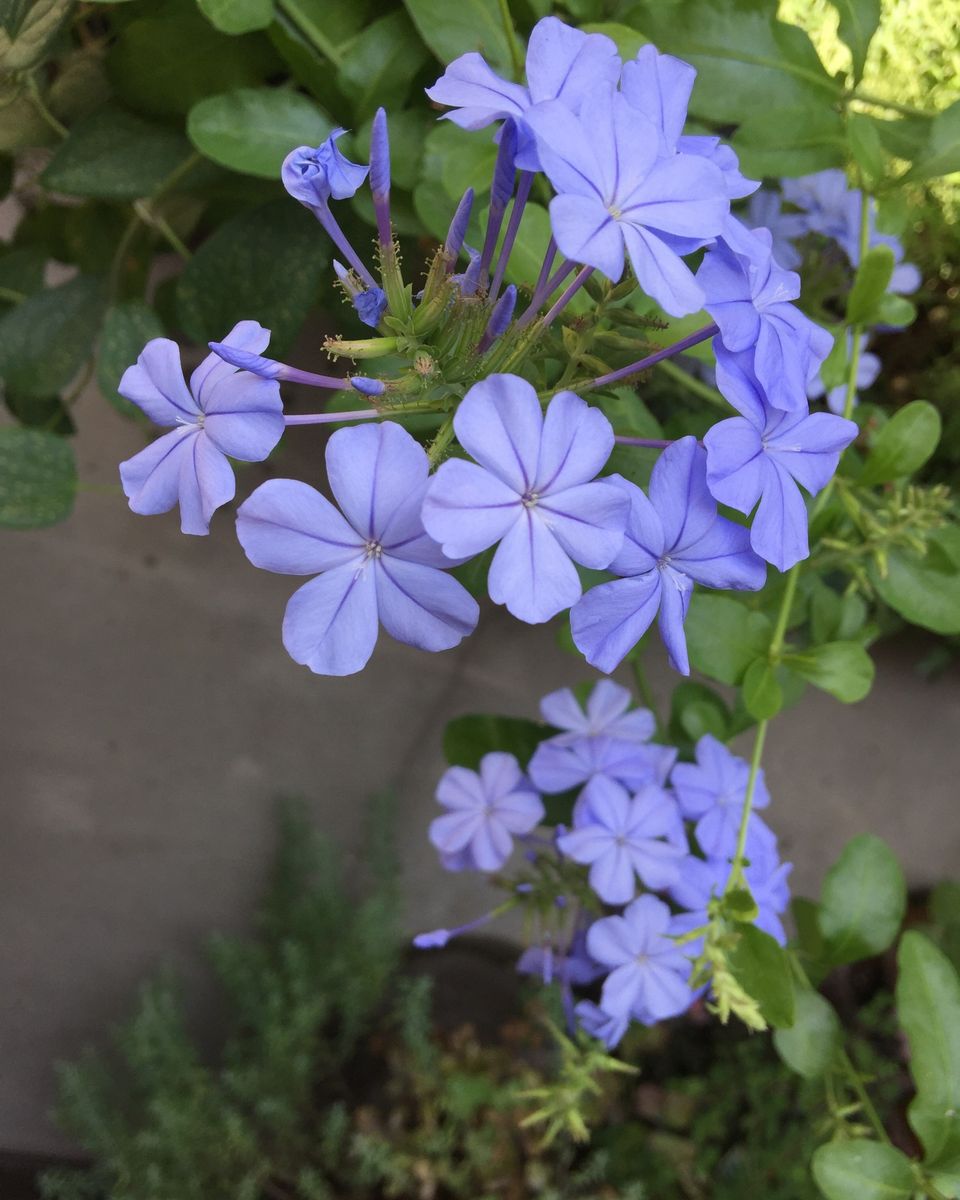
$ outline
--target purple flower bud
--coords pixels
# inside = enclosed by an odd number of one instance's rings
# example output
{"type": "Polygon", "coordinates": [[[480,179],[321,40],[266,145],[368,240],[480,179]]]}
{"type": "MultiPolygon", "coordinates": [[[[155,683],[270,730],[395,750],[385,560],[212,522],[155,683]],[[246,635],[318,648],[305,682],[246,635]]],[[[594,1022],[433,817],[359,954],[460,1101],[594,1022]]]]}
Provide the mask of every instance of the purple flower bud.
{"type": "Polygon", "coordinates": [[[339,282],[347,291],[352,299],[358,295],[361,289],[359,289],[351,277],[350,271],[340,262],[334,258],[333,266],[339,282]]]}
{"type": "Polygon", "coordinates": [[[502,126],[500,133],[498,152],[495,164],[491,187],[491,211],[504,209],[514,191],[515,173],[514,162],[517,144],[517,129],[514,121],[509,117],[502,126]]]}
{"type": "Polygon", "coordinates": [[[378,326],[387,307],[387,299],[385,293],[380,287],[374,286],[356,294],[353,298],[353,304],[361,321],[368,326],[374,328],[378,326]]]}
{"type": "Polygon", "coordinates": [[[385,385],[381,380],[360,376],[354,376],[350,378],[350,383],[353,388],[362,394],[368,396],[377,396],[382,394],[385,390],[385,385]]]}
{"type": "Polygon", "coordinates": [[[390,190],[390,152],[386,111],[381,107],[377,111],[373,119],[371,135],[369,176],[371,189],[374,199],[388,197],[390,190]]]}
{"type": "Polygon", "coordinates": [[[468,188],[465,192],[458,205],[450,224],[444,245],[444,254],[454,262],[461,251],[468,226],[474,199],[474,192],[473,188],[468,188]]]}
{"type": "Polygon", "coordinates": [[[517,298],[517,288],[511,284],[506,289],[493,308],[488,324],[478,346],[478,351],[482,353],[488,349],[496,339],[502,335],[508,327],[512,318],[517,298]]]}
{"type": "Polygon", "coordinates": [[[452,932],[446,929],[439,929],[432,931],[416,935],[413,939],[413,945],[419,949],[427,949],[442,948],[446,946],[453,935],[452,932]]]}
{"type": "Polygon", "coordinates": [[[211,342],[207,343],[211,350],[220,358],[231,365],[266,379],[275,380],[283,377],[284,365],[276,361],[251,352],[238,346],[231,346],[223,342],[211,342]]]}
{"type": "Polygon", "coordinates": [[[453,281],[459,284],[461,294],[465,296],[473,296],[477,291],[481,274],[481,258],[479,253],[468,246],[466,247],[469,257],[469,264],[463,273],[456,274],[451,277],[453,281]]]}
{"type": "Polygon", "coordinates": [[[367,177],[368,168],[350,161],[336,148],[336,141],[347,131],[341,127],[333,130],[327,139],[317,148],[302,146],[290,152],[284,160],[281,170],[281,179],[288,193],[309,208],[331,199],[345,199],[353,196],[367,177]]]}

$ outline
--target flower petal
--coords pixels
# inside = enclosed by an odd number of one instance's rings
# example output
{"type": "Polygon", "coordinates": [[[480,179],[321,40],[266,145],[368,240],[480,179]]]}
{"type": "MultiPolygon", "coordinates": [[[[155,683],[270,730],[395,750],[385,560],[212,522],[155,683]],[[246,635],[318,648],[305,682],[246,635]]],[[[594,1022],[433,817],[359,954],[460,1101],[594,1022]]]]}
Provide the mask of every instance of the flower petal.
{"type": "Polygon", "coordinates": [[[524,511],[518,493],[484,468],[460,459],[451,459],[442,464],[428,486],[422,508],[422,519],[428,533],[439,543],[450,558],[460,558],[474,555],[500,541],[521,517],[524,511]]]}
{"type": "Polygon", "coordinates": [[[240,507],[237,514],[237,535],[248,559],[259,568],[286,574],[315,574],[353,562],[359,565],[364,551],[364,542],[333,505],[315,489],[300,481],[275,479],[260,485],[240,507]]]}
{"type": "MultiPolygon", "coordinates": [[[[235,368],[215,353],[210,353],[193,372],[190,379],[190,389],[202,411],[208,411],[208,401],[213,388],[224,380],[236,373],[235,368]]],[[[220,342],[227,347],[243,350],[251,354],[260,355],[266,350],[270,339],[270,331],[254,320],[244,320],[237,323],[220,342]]]]}
{"type": "Polygon", "coordinates": [[[236,489],[235,477],[229,461],[204,432],[200,431],[192,443],[192,453],[181,455],[180,486],[181,528],[183,533],[201,535],[209,533],[209,523],[215,511],[234,497],[236,489]]]}
{"type": "Polygon", "coordinates": [[[535,482],[543,424],[540,403],[535,390],[530,383],[514,375],[494,374],[471,387],[457,409],[454,419],[454,428],[459,442],[476,461],[519,495],[531,490],[535,482]]]}
{"type": "Polygon", "coordinates": [[[634,60],[624,64],[622,75],[622,91],[629,103],[651,121],[661,133],[661,153],[669,153],[675,149],[686,119],[688,103],[697,71],[685,62],[667,54],[660,54],[654,45],[648,44],[641,47],[634,60]]]}
{"type": "Polygon", "coordinates": [[[633,932],[627,921],[621,916],[612,916],[595,921],[590,927],[587,933],[587,948],[589,955],[599,963],[611,967],[616,967],[633,961],[638,949],[633,932]]]}
{"type": "Polygon", "coordinates": [[[119,468],[123,489],[132,511],[141,515],[154,515],[169,511],[178,502],[181,462],[182,456],[189,453],[189,448],[199,431],[196,426],[182,426],[156,439],[132,458],[121,463],[119,468]]]}
{"type": "Polygon", "coordinates": [[[751,549],[748,529],[722,517],[718,517],[701,537],[680,552],[675,552],[672,558],[678,568],[696,582],[713,588],[747,590],[758,590],[763,587],[766,579],[766,566],[751,549]]]}
{"type": "Polygon", "coordinates": [[[668,314],[678,318],[697,312],[703,307],[704,295],[690,270],[679,256],[653,233],[642,227],[622,220],[619,224],[634,271],[643,290],[661,305],[668,314]]]}
{"type": "Polygon", "coordinates": [[[716,519],[716,504],[707,487],[706,470],[706,454],[692,435],[678,440],[662,452],[652,472],[649,487],[649,496],[663,527],[665,552],[670,556],[702,537],[716,519]]]}
{"type": "Polygon", "coordinates": [[[536,23],[529,37],[526,58],[526,74],[533,103],[559,98],[572,112],[577,112],[584,96],[603,82],[616,83],[620,73],[620,61],[616,44],[603,34],[585,34],[555,17],[546,17],[536,23]]]}
{"type": "Polygon", "coordinates": [[[379,618],[385,630],[398,641],[429,651],[446,650],[456,645],[475,628],[479,615],[478,604],[460,583],[443,571],[383,554],[376,562],[376,587],[379,618]]]}
{"type": "Polygon", "coordinates": [[[521,115],[530,104],[529,93],[524,86],[504,80],[494,72],[479,53],[470,52],[460,56],[448,65],[444,73],[431,88],[426,89],[427,96],[436,103],[454,107],[457,111],[445,115],[463,128],[473,130],[481,128],[500,117],[521,115]]]}
{"type": "Polygon", "coordinates": [[[690,671],[684,628],[684,623],[693,589],[693,581],[681,572],[668,567],[662,572],[661,597],[658,620],[661,637],[667,649],[671,665],[682,674],[688,675],[690,671]]]}
{"type": "Polygon", "coordinates": [[[276,381],[263,379],[244,371],[236,371],[207,388],[206,393],[207,406],[203,429],[222,452],[242,461],[261,461],[267,458],[280,440],[285,429],[279,385],[276,381]]]}
{"type": "Polygon", "coordinates": [[[428,471],[426,452],[407,431],[395,423],[387,421],[379,424],[340,429],[329,438],[326,450],[327,473],[331,489],[348,521],[363,538],[380,539],[389,535],[390,523],[413,504],[417,506],[428,471]]]}
{"type": "Polygon", "coordinates": [[[736,417],[722,421],[712,427],[704,437],[707,460],[707,484],[712,495],[721,502],[745,514],[751,513],[762,492],[767,469],[767,456],[764,452],[760,436],[752,424],[744,418],[736,417]]]}
{"type": "Polygon", "coordinates": [[[566,105],[556,100],[546,100],[527,111],[525,119],[536,138],[539,158],[543,169],[558,194],[603,198],[600,183],[601,169],[585,124],[580,122],[566,105]]]}
{"type": "Polygon", "coordinates": [[[655,568],[665,549],[664,533],[660,518],[647,496],[639,487],[618,475],[606,477],[608,483],[619,487],[630,499],[630,506],[622,548],[609,565],[610,572],[623,576],[633,576],[645,574],[655,568]]]}
{"type": "Polygon", "coordinates": [[[614,283],[622,278],[624,266],[624,239],[620,226],[597,197],[563,194],[553,198],[549,208],[553,235],[561,252],[575,262],[593,266],[614,283]]]}
{"type": "Polygon", "coordinates": [[[294,593],[287,605],[283,625],[283,643],[293,660],[319,674],[343,676],[356,673],[366,665],[374,649],[378,635],[376,587],[373,568],[358,569],[351,563],[329,571],[306,583],[294,593]]]}
{"type": "Polygon", "coordinates": [[[184,380],[179,348],[175,342],[166,338],[157,338],[148,342],[138,357],[137,362],[125,371],[118,386],[119,393],[135,404],[155,423],[162,426],[171,426],[183,421],[193,422],[200,411],[184,380]]]}
{"type": "Polygon", "coordinates": [[[608,673],[614,669],[637,643],[649,627],[660,605],[661,593],[660,572],[653,570],[646,574],[601,584],[587,592],[571,611],[571,629],[574,642],[590,664],[608,673]]]}
{"type": "Polygon", "coordinates": [[[809,555],[807,509],[797,485],[785,469],[768,460],[768,468],[765,472],[763,492],[751,529],[751,544],[756,553],[783,572],[809,555]]]}
{"type": "Polygon", "coordinates": [[[537,504],[535,512],[557,540],[565,552],[576,562],[594,569],[607,567],[621,548],[623,541],[623,530],[630,502],[621,490],[601,480],[548,495],[537,504]]]}
{"type": "Polygon", "coordinates": [[[551,399],[544,416],[534,490],[542,497],[593,480],[606,463],[615,445],[614,432],[604,412],[590,406],[571,391],[559,392],[551,399]]]}
{"type": "Polygon", "coordinates": [[[536,511],[527,509],[502,540],[495,554],[489,570],[488,583],[490,597],[495,603],[502,604],[517,618],[531,624],[543,623],[578,601],[582,591],[578,574],[570,559],[536,511]]]}
{"type": "Polygon", "coordinates": [[[609,838],[606,852],[596,858],[589,872],[589,884],[599,898],[608,904],[619,905],[629,902],[636,894],[636,880],[631,857],[626,848],[609,838]]]}

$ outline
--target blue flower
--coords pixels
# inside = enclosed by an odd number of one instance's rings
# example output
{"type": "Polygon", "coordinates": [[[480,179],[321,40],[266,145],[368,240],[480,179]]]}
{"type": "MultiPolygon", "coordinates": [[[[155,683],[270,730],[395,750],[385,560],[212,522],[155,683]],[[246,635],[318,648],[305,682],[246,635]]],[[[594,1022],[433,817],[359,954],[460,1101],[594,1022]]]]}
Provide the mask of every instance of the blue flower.
{"type": "Polygon", "coordinates": [[[514,375],[493,375],[471,387],[457,409],[453,424],[459,443],[477,462],[452,459],[443,464],[430,484],[423,507],[423,521],[428,532],[451,558],[468,558],[498,543],[488,576],[489,596],[527,623],[542,623],[577,601],[582,591],[574,561],[593,568],[604,568],[621,548],[627,503],[618,489],[606,481],[592,482],[613,449],[614,435],[605,416],[569,391],[554,395],[544,415],[533,385],[514,375]]]}
{"type": "Polygon", "coordinates": [[[385,293],[380,287],[374,286],[359,292],[352,298],[353,305],[361,321],[369,327],[375,328],[379,325],[387,306],[387,299],[385,293]]]}
{"type": "Polygon", "coordinates": [[[351,162],[343,155],[335,144],[345,133],[346,129],[336,128],[320,146],[313,148],[305,146],[297,147],[285,157],[281,170],[281,180],[288,193],[303,204],[310,207],[325,203],[331,198],[339,200],[352,197],[365,181],[369,167],[351,162]]]}
{"type": "Polygon", "coordinates": [[[829,413],[785,412],[770,406],[752,368],[749,352],[733,355],[719,349],[717,356],[717,386],[740,415],[720,422],[710,429],[704,439],[707,455],[707,485],[717,500],[747,515],[759,501],[750,532],[750,543],[754,551],[783,572],[808,555],[807,511],[798,483],[815,496],[835,473],[841,452],[858,436],[855,423],[829,413]]]}
{"type": "MultiPolygon", "coordinates": [[[[754,847],[744,874],[746,882],[759,911],[755,924],[782,945],[786,944],[786,937],[781,918],[789,903],[789,889],[787,879],[793,864],[780,862],[775,843],[771,845],[754,847]]],[[[722,894],[729,878],[731,867],[730,858],[712,858],[707,860],[691,857],[681,865],[679,881],[670,888],[670,898],[687,912],[674,918],[676,931],[689,932],[708,923],[708,904],[711,898],[722,894]]],[[[695,957],[701,947],[698,940],[684,944],[687,954],[695,957]]]]}
{"type": "Polygon", "coordinates": [[[766,229],[749,230],[731,217],[718,244],[706,253],[696,277],[706,295],[705,307],[717,323],[723,348],[731,352],[750,351],[755,372],[766,392],[770,404],[790,412],[806,409],[806,386],[832,348],[833,337],[789,302],[800,294],[799,276],[778,266],[772,257],[772,237],[766,229]]]}
{"type": "Polygon", "coordinates": [[[769,231],[772,239],[771,248],[775,264],[784,269],[793,270],[800,265],[803,258],[793,244],[793,240],[801,237],[810,230],[808,219],[803,213],[783,213],[782,198],[778,192],[765,188],[751,195],[745,219],[747,226],[753,229],[764,227],[769,231]]]}
{"type": "Polygon", "coordinates": [[[705,294],[671,243],[672,237],[693,241],[684,250],[720,234],[730,209],[722,172],[703,157],[680,153],[665,158],[658,155],[660,136],[656,126],[610,86],[597,86],[584,101],[578,119],[559,101],[545,102],[529,112],[527,119],[536,134],[542,166],[558,194],[550,203],[551,226],[558,246],[568,258],[597,268],[613,281],[621,279],[627,254],[642,288],[670,314],[679,317],[701,309],[705,294]]]}
{"type": "Polygon", "coordinates": [[[469,52],[454,60],[427,94],[435,103],[451,106],[454,110],[443,115],[464,129],[475,130],[511,116],[517,124],[518,148],[515,161],[520,170],[540,170],[535,141],[523,117],[533,106],[544,101],[558,99],[576,114],[589,90],[605,81],[614,84],[619,77],[621,64],[615,43],[603,34],[586,34],[553,17],[546,17],[537,22],[530,35],[526,59],[527,86],[504,80],[494,72],[479,53],[469,52]]]}
{"type": "MultiPolygon", "coordinates": [[[[683,817],[695,822],[695,833],[699,847],[707,857],[730,857],[735,851],[749,774],[749,763],[735,755],[713,735],[706,734],[698,740],[695,750],[696,763],[679,763],[674,767],[670,782],[683,817]]],[[[749,851],[775,846],[775,835],[753,811],[748,829],[749,851]]],[[[770,799],[763,772],[759,770],[753,795],[752,810],[762,810],[769,805],[770,799]]]]}
{"type": "Polygon", "coordinates": [[[508,753],[493,752],[482,756],[478,773],[461,766],[450,767],[444,774],[437,787],[436,800],[449,811],[431,822],[429,836],[448,869],[457,870],[471,868],[489,872],[499,870],[513,851],[513,836],[530,832],[543,820],[544,808],[539,796],[526,780],[515,757],[508,753]]]}
{"type": "Polygon", "coordinates": [[[676,930],[668,905],[648,893],[633,901],[621,915],[601,918],[590,927],[587,937],[588,952],[597,962],[612,969],[602,988],[601,1007],[612,1018],[634,1017],[646,1024],[677,1015],[688,1008],[693,998],[689,985],[690,963],[683,950],[671,939],[676,930]]]}
{"type": "MultiPolygon", "coordinates": [[[[236,368],[211,352],[191,375],[189,389],[183,375],[178,346],[167,338],[149,341],[135,363],[125,371],[117,390],[159,425],[176,427],[120,466],[122,486],[132,511],[146,516],[167,512],[179,502],[183,533],[206,535],[213,512],[234,497],[236,481],[226,455],[245,461],[261,461],[269,455],[283,434],[284,422],[278,383],[236,368]]],[[[258,355],[268,345],[270,332],[254,321],[240,321],[223,340],[223,345],[258,355]]]]}
{"type": "Polygon", "coordinates": [[[432,652],[452,648],[473,630],[479,617],[476,601],[443,569],[453,565],[424,530],[419,514],[428,478],[428,459],[422,447],[401,427],[388,421],[380,425],[337,430],[327,442],[326,463],[330,487],[343,513],[309,485],[288,479],[271,480],[259,487],[238,510],[237,532],[247,556],[258,567],[285,574],[318,576],[298,589],[288,602],[283,627],[283,643],[293,659],[320,674],[347,675],[360,671],[372,655],[380,624],[397,640],[432,652]]]}
{"type": "Polygon", "coordinates": [[[589,1035],[601,1041],[609,1051],[617,1046],[625,1034],[630,1022],[629,1016],[614,1017],[592,1001],[582,1001],[576,1005],[575,1011],[581,1029],[589,1035]]]}
{"type": "Polygon", "coordinates": [[[659,629],[674,668],[688,675],[689,664],[683,625],[695,581],[709,587],[757,590],[765,584],[765,567],[750,550],[748,531],[719,516],[707,487],[706,456],[693,437],[683,438],[665,450],[653,470],[648,497],[637,487],[618,476],[609,477],[630,500],[630,513],[622,550],[607,569],[623,578],[593,587],[571,611],[571,626],[574,642],[592,666],[611,672],[637,643],[659,612],[659,629]]]}
{"type": "Polygon", "coordinates": [[[566,985],[582,986],[593,982],[603,974],[602,969],[591,959],[586,950],[586,928],[582,927],[576,930],[565,951],[555,951],[551,945],[530,946],[522,953],[516,968],[519,973],[539,976],[547,984],[557,980],[566,985]]]}
{"type": "Polygon", "coordinates": [[[583,708],[570,688],[559,689],[542,698],[540,705],[540,711],[544,721],[565,732],[549,739],[551,744],[559,746],[571,745],[584,738],[604,736],[632,742],[647,743],[656,731],[656,721],[652,712],[643,708],[630,709],[632,698],[630,690],[604,678],[596,682],[583,708]]]}
{"type": "Polygon", "coordinates": [[[670,747],[607,736],[590,736],[568,741],[562,736],[545,740],[539,744],[529,764],[530,775],[537,787],[544,793],[557,794],[579,787],[598,777],[616,781],[635,791],[650,782],[664,783],[676,759],[676,750],[670,747]]]}
{"type": "Polygon", "coordinates": [[[674,800],[657,785],[648,784],[633,796],[618,783],[599,777],[588,783],[581,796],[574,815],[574,828],[557,839],[558,850],[576,862],[590,865],[589,880],[591,888],[606,904],[619,905],[628,903],[636,894],[638,878],[647,889],[658,890],[674,884],[679,878],[678,864],[688,851],[677,843],[678,816],[674,800]]]}

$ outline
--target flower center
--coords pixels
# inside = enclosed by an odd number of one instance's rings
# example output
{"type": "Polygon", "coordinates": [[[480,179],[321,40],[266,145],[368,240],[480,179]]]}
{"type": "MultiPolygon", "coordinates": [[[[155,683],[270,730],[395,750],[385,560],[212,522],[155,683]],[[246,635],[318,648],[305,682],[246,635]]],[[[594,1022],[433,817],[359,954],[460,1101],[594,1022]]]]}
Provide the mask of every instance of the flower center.
{"type": "Polygon", "coordinates": [[[539,493],[531,491],[527,491],[521,497],[521,502],[525,508],[529,509],[536,506],[540,498],[539,493]]]}
{"type": "Polygon", "coordinates": [[[614,203],[612,203],[607,206],[607,210],[610,215],[615,221],[619,221],[622,217],[622,210],[614,203]]]}
{"type": "Polygon", "coordinates": [[[379,559],[382,555],[383,551],[383,547],[378,541],[371,539],[366,542],[364,548],[364,556],[365,560],[374,559],[379,559]]]}

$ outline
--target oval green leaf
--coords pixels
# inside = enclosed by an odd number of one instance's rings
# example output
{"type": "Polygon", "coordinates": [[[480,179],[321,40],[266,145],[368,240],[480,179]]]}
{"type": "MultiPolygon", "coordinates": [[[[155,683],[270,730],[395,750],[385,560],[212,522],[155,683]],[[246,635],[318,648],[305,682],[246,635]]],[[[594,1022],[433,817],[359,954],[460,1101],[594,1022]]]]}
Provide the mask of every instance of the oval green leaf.
{"type": "Polygon", "coordinates": [[[875,439],[865,466],[858,479],[858,483],[868,485],[886,482],[911,475],[926,463],[938,445],[941,433],[941,419],[938,410],[931,404],[921,399],[908,404],[893,415],[881,429],[875,439]]]}
{"type": "Polygon", "coordinates": [[[65,519],[71,512],[76,494],[77,480],[74,452],[71,442],[46,431],[13,427],[0,428],[0,526],[12,529],[30,529],[50,525],[65,519]]]}
{"type": "Polygon", "coordinates": [[[917,1181],[912,1171],[909,1159],[891,1145],[864,1139],[853,1139],[846,1141],[837,1141],[818,1148],[811,1161],[811,1168],[816,1183],[827,1200],[907,1200],[915,1194],[917,1181]]]}
{"type": "Polygon", "coordinates": [[[906,906],[906,884],[902,869],[891,851],[881,839],[871,834],[863,834],[851,839],[827,874],[823,887],[819,912],[819,926],[824,939],[824,957],[834,966],[883,953],[892,943],[900,930],[906,906]]]}
{"type": "Polygon", "coordinates": [[[823,1075],[831,1064],[841,1043],[841,1032],[839,1020],[833,1006],[817,992],[806,989],[795,992],[793,1023],[789,1028],[776,1030],[773,1037],[774,1045],[781,1059],[792,1070],[807,1079],[814,1079],[823,1075]]]}

